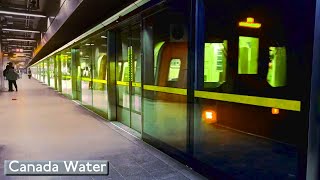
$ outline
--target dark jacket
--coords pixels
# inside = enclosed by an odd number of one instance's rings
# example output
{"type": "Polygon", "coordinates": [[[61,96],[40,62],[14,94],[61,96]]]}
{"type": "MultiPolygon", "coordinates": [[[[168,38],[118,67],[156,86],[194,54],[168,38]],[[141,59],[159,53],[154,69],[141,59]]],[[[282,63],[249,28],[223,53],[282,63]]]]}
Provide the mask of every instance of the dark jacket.
{"type": "Polygon", "coordinates": [[[8,70],[9,68],[10,70],[10,66],[8,64],[3,72],[3,76],[5,77],[8,70]]]}
{"type": "Polygon", "coordinates": [[[6,75],[6,79],[9,80],[17,80],[19,76],[20,75],[16,73],[13,68],[11,68],[7,70],[6,75]]]}

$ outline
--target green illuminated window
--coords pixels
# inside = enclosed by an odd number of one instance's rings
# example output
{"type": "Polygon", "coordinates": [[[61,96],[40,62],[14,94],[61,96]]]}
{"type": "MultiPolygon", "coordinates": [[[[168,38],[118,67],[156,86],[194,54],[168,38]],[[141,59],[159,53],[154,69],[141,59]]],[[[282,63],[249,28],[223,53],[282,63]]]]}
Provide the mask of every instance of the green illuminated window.
{"type": "Polygon", "coordinates": [[[259,42],[259,38],[250,37],[240,36],[239,39],[239,53],[238,72],[240,74],[257,74],[258,72],[258,56],[259,42]]]}
{"type": "Polygon", "coordinates": [[[210,88],[208,87],[213,88],[218,87],[225,82],[226,76],[226,66],[227,46],[227,42],[226,40],[222,42],[224,43],[205,43],[204,62],[204,77],[205,87],[210,88]]]}
{"type": "Polygon", "coordinates": [[[123,64],[123,68],[122,77],[121,81],[129,82],[129,66],[128,62],[124,62],[123,64]]]}
{"type": "Polygon", "coordinates": [[[172,59],[170,62],[169,72],[168,81],[178,81],[179,73],[180,72],[181,60],[179,59],[172,59]]]}
{"type": "Polygon", "coordinates": [[[117,80],[121,81],[123,79],[120,77],[121,71],[122,62],[118,62],[117,69],[117,80]]]}
{"type": "Polygon", "coordinates": [[[97,72],[92,73],[97,76],[94,78],[97,78],[101,80],[105,80],[106,78],[105,74],[106,68],[105,64],[106,64],[107,57],[106,53],[102,52],[99,51],[99,55],[97,57],[96,55],[95,62],[96,67],[95,71],[97,72]]]}
{"type": "Polygon", "coordinates": [[[267,79],[268,83],[273,87],[278,87],[285,86],[286,84],[286,48],[284,47],[270,47],[269,50],[270,61],[269,64],[269,69],[267,79]]]}

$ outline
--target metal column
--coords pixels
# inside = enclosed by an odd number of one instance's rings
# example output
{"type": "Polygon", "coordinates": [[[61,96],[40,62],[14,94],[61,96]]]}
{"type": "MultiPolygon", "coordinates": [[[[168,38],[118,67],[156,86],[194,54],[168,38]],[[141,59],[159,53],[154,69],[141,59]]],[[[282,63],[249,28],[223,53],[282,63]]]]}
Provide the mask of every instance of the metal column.
{"type": "Polygon", "coordinates": [[[107,82],[108,102],[108,120],[112,121],[117,120],[117,98],[116,79],[116,66],[117,68],[116,61],[116,33],[112,31],[108,31],[107,34],[107,48],[108,46],[107,53],[107,82]]]}
{"type": "Polygon", "coordinates": [[[58,84],[58,88],[57,88],[59,92],[62,92],[62,73],[61,64],[62,66],[61,61],[61,55],[59,54],[57,54],[55,58],[57,62],[57,76],[58,84]]]}
{"type": "Polygon", "coordinates": [[[76,100],[80,100],[81,98],[81,91],[79,91],[78,87],[81,82],[80,77],[79,79],[80,63],[80,53],[79,49],[71,49],[71,69],[72,93],[72,99],[76,100]],[[80,79],[80,83],[79,81],[80,79]]]}
{"type": "Polygon", "coordinates": [[[314,40],[313,54],[312,67],[311,90],[310,99],[309,125],[308,144],[307,167],[307,175],[306,180],[316,180],[320,179],[320,173],[319,169],[320,159],[319,155],[320,149],[320,1],[317,0],[316,7],[315,21],[314,40]]]}

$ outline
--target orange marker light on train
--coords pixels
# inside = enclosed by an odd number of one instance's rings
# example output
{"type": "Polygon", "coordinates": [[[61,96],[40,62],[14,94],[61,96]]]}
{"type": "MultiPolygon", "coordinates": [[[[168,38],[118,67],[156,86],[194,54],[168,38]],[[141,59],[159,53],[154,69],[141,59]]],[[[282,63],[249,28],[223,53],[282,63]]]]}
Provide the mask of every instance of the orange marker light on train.
{"type": "Polygon", "coordinates": [[[276,115],[279,114],[279,109],[277,108],[272,108],[272,114],[276,115]]]}
{"type": "Polygon", "coordinates": [[[211,112],[206,112],[206,119],[213,119],[213,113],[211,112]]]}
{"type": "Polygon", "coordinates": [[[203,115],[203,120],[207,123],[211,124],[212,123],[216,123],[217,121],[217,115],[215,111],[209,110],[207,110],[203,112],[202,117],[203,115]]]}

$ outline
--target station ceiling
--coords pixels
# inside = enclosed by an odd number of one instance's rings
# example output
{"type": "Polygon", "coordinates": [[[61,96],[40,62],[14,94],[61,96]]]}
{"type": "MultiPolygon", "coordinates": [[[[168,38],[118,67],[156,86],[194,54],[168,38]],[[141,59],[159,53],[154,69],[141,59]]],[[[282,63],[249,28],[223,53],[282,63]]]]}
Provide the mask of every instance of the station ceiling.
{"type": "MultiPolygon", "coordinates": [[[[62,46],[122,9],[136,0],[52,0],[0,0],[0,18],[1,52],[11,61],[25,65],[29,65],[34,63],[62,46]],[[59,12],[65,1],[67,1],[67,10],[72,6],[77,6],[77,7],[61,26],[54,23],[54,19],[61,12],[59,12]],[[48,32],[51,29],[57,29],[51,37],[47,39],[48,32]],[[41,44],[43,39],[47,40],[45,44],[41,44]]],[[[66,14],[62,11],[62,15],[66,14]]]]}
{"type": "Polygon", "coordinates": [[[26,64],[31,60],[33,51],[37,44],[41,38],[41,33],[46,31],[47,26],[47,22],[50,17],[54,17],[58,11],[60,6],[60,0],[0,0],[0,25],[1,29],[0,33],[1,37],[1,50],[4,56],[7,56],[10,61],[26,64]]]}
{"type": "Polygon", "coordinates": [[[62,26],[58,28],[54,27],[54,22],[51,29],[58,29],[43,46],[40,51],[35,54],[29,64],[30,65],[40,60],[52,52],[66,44],[95,26],[116,13],[130,4],[137,0],[82,0],[81,2],[73,12],[63,24],[62,26]]]}

